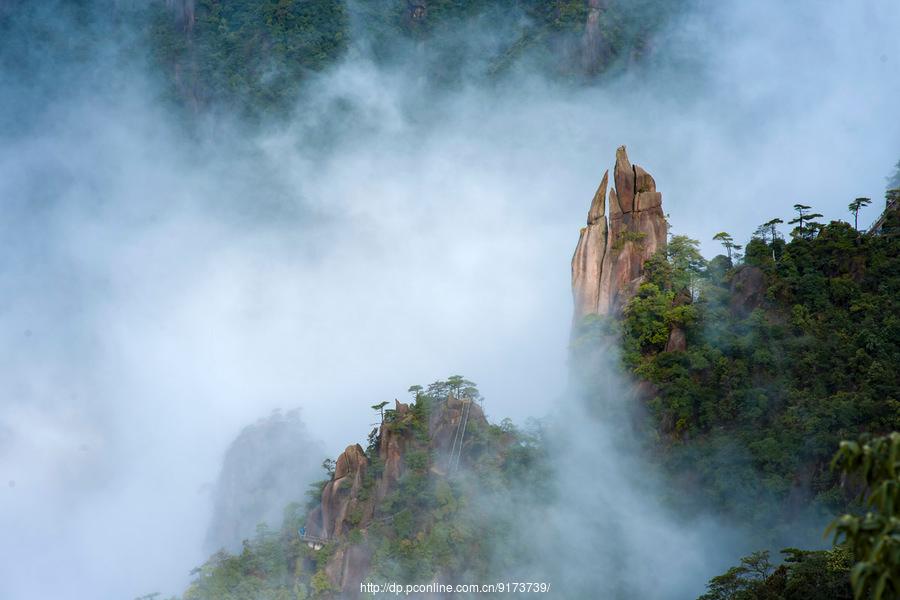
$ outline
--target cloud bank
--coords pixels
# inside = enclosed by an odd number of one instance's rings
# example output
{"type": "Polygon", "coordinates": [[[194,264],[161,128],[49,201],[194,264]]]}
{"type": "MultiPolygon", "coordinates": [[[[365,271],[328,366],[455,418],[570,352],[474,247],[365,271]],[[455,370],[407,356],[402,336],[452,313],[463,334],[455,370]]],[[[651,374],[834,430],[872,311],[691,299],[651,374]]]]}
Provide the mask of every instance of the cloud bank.
{"type": "MultiPolygon", "coordinates": [[[[214,479],[225,448],[243,426],[279,407],[301,406],[309,429],[333,455],[369,430],[369,405],[457,371],[480,383],[492,419],[546,414],[566,383],[566,347],[570,314],[568,263],[595,187],[620,143],[655,176],[674,230],[700,239],[707,254],[717,252],[710,237],[722,229],[741,239],[797,201],[811,204],[827,218],[846,218],[846,202],[859,195],[878,198],[900,151],[896,98],[900,97],[900,5],[886,1],[699,4],[666,29],[649,61],[598,87],[572,88],[525,73],[490,85],[474,81],[440,92],[397,65],[384,69],[357,53],[315,79],[298,103],[295,119],[252,127],[221,114],[208,128],[190,129],[161,102],[151,77],[115,67],[121,49],[110,39],[85,64],[74,67],[54,52],[29,51],[38,83],[3,78],[7,107],[0,144],[3,254],[0,260],[0,378],[5,384],[0,434],[0,564],[7,565],[0,592],[4,598],[109,598],[183,589],[190,567],[200,563],[211,501],[204,486],[214,479]]],[[[66,21],[50,12],[37,16],[65,32],[66,21]]],[[[879,201],[860,220],[874,219],[879,201]]]]}

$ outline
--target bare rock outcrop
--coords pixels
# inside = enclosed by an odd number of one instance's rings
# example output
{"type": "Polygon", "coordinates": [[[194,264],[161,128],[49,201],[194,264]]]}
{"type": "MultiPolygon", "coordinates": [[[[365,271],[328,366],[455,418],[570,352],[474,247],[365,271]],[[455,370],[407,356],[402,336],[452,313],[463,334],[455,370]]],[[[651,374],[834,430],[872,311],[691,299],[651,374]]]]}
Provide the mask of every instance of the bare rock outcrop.
{"type": "MultiPolygon", "coordinates": [[[[454,445],[461,442],[463,428],[473,431],[488,424],[481,407],[475,401],[450,394],[447,399],[432,406],[428,421],[428,440],[417,435],[414,426],[416,415],[410,405],[397,401],[380,426],[377,441],[378,459],[383,466],[380,471],[368,472],[372,467],[362,447],[356,444],[347,447],[337,460],[332,477],[324,487],[319,505],[310,512],[306,522],[306,535],[336,541],[334,552],[323,567],[331,585],[345,598],[359,597],[359,584],[368,573],[373,551],[367,542],[368,529],[372,524],[393,517],[375,512],[382,500],[397,490],[399,482],[407,470],[406,458],[411,450],[426,451],[429,457],[434,457],[436,464],[430,465],[431,473],[447,475],[444,463],[454,445]],[[355,527],[363,539],[351,542],[347,535],[355,527]]],[[[472,445],[470,439],[459,446],[458,464],[465,464],[472,445]]]]}
{"type": "Polygon", "coordinates": [[[747,315],[763,303],[766,287],[766,280],[764,272],[758,267],[750,265],[744,265],[734,273],[731,283],[731,295],[730,308],[732,313],[736,315],[747,315]]]}
{"type": "Polygon", "coordinates": [[[605,212],[608,170],[604,175],[591,203],[586,226],[581,229],[579,240],[572,261],[572,283],[575,317],[575,324],[587,315],[596,313],[600,304],[600,285],[607,248],[608,228],[605,212]]]}
{"type": "Polygon", "coordinates": [[[587,74],[596,74],[609,58],[612,50],[608,36],[603,35],[601,23],[602,14],[607,8],[608,0],[586,0],[587,14],[581,40],[581,64],[583,72],[587,74]]]}
{"type": "Polygon", "coordinates": [[[334,589],[339,590],[341,598],[356,598],[360,596],[359,585],[368,573],[373,553],[368,544],[363,542],[345,546],[339,546],[329,560],[324,569],[334,589]]]}
{"type": "Polygon", "coordinates": [[[573,327],[589,314],[611,315],[619,313],[635,293],[642,280],[644,263],[659,249],[665,247],[667,240],[667,223],[662,208],[662,195],[657,190],[654,178],[639,166],[630,164],[625,147],[617,148],[613,179],[615,188],[610,190],[607,202],[608,172],[604,174],[588,213],[587,226],[582,228],[572,261],[572,285],[574,304],[573,327]],[[608,219],[606,215],[607,203],[609,207],[608,219]]]}
{"type": "MultiPolygon", "coordinates": [[[[383,462],[384,466],[381,478],[378,483],[376,494],[379,501],[389,494],[404,473],[404,454],[410,443],[410,437],[407,431],[390,427],[386,423],[382,423],[379,432],[379,457],[383,462]]],[[[402,421],[409,413],[409,405],[395,400],[395,418],[402,421]]]]}
{"type": "Polygon", "coordinates": [[[673,326],[670,332],[665,348],[665,352],[681,352],[685,350],[687,345],[685,332],[680,326],[673,326]]]}
{"type": "Polygon", "coordinates": [[[284,506],[305,494],[308,483],[315,480],[320,472],[323,449],[306,427],[298,409],[283,413],[278,411],[244,428],[229,446],[223,459],[220,472],[212,492],[213,512],[207,535],[207,547],[210,552],[223,548],[231,552],[239,552],[242,540],[252,538],[258,523],[277,523],[282,517],[284,506]]]}
{"type": "Polygon", "coordinates": [[[453,445],[453,441],[465,420],[466,428],[486,427],[488,423],[481,408],[476,402],[466,398],[458,399],[450,394],[446,401],[439,406],[432,414],[430,421],[430,446],[437,456],[446,456],[450,451],[453,445]]]}
{"type": "Polygon", "coordinates": [[[307,528],[312,535],[328,538],[342,535],[352,526],[351,519],[358,521],[371,517],[372,503],[361,498],[360,492],[363,488],[369,460],[361,446],[355,444],[347,447],[337,460],[333,476],[323,489],[320,505],[313,510],[307,520],[307,528]]]}
{"type": "Polygon", "coordinates": [[[192,32],[196,21],[195,10],[195,0],[166,0],[166,6],[171,12],[177,24],[186,32],[192,32]]]}

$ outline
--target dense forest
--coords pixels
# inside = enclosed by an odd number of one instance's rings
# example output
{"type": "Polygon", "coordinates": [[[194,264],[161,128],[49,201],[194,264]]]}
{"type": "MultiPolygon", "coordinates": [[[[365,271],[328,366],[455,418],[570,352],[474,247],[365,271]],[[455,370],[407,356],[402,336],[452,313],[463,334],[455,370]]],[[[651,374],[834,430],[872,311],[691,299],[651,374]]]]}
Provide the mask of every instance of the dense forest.
{"type": "MultiPolygon", "coordinates": [[[[621,341],[623,368],[643,383],[636,393],[645,400],[644,432],[648,453],[670,474],[672,503],[709,505],[758,532],[760,545],[786,544],[793,538],[815,541],[832,515],[845,511],[862,512],[860,491],[867,488],[833,467],[833,456],[841,441],[868,434],[885,435],[900,428],[900,382],[896,370],[900,355],[900,222],[897,190],[891,190],[878,230],[867,234],[840,220],[822,225],[809,206],[796,205],[789,241],[779,233],[780,217],[761,225],[744,248],[725,231],[716,236],[727,252],[708,261],[699,254],[697,240],[673,235],[665,253],[656,254],[646,265],[646,279],[619,321],[591,315],[584,320],[574,344],[578,372],[590,374],[590,361],[616,337],[621,341]]],[[[810,552],[787,548],[784,566],[774,568],[766,551],[747,557],[742,564],[712,582],[708,599],[850,597],[847,579],[851,556],[843,545],[832,551],[810,552]]],[[[848,207],[853,215],[870,200],[860,198],[848,207]]],[[[885,458],[892,477],[896,477],[896,457],[885,458]]],[[[896,505],[888,502],[884,513],[895,515],[896,505]]],[[[592,395],[601,396],[604,389],[595,382],[592,395]]]]}
{"type": "MultiPolygon", "coordinates": [[[[648,264],[646,281],[628,307],[621,325],[625,368],[654,387],[648,407],[654,435],[659,438],[658,457],[673,474],[680,474],[684,489],[702,490],[702,494],[746,520],[759,519],[758,506],[776,503],[789,523],[811,504],[828,513],[843,505],[845,498],[828,466],[837,442],[860,432],[885,433],[897,428],[900,393],[895,366],[900,357],[900,249],[895,235],[865,235],[846,222],[817,223],[814,216],[795,229],[786,243],[773,223],[762,226],[746,245],[744,258],[737,264],[735,244],[723,235],[730,256],[720,255],[707,262],[697,251],[697,241],[674,235],[665,256],[659,255],[648,264]],[[675,352],[674,337],[682,338],[675,352]]],[[[602,340],[605,328],[618,325],[595,318],[586,323],[576,345],[589,344],[592,336],[602,340]]],[[[893,211],[884,227],[892,229],[899,225],[893,211]]]]}
{"type": "Polygon", "coordinates": [[[110,85],[107,68],[147,72],[169,106],[183,110],[186,115],[234,113],[255,120],[280,120],[292,114],[316,75],[350,57],[384,69],[417,74],[432,90],[458,88],[467,83],[489,84],[525,70],[575,85],[589,84],[653,57],[653,36],[679,15],[689,0],[673,2],[608,0],[595,6],[582,0],[514,0],[392,0],[374,3],[351,0],[181,0],[108,3],[82,0],[27,11],[22,0],[14,0],[0,4],[0,65],[33,93],[47,93],[66,81],[58,77],[91,77],[99,87],[110,85]],[[58,57],[60,71],[50,79],[42,67],[48,56],[58,57]],[[103,63],[103,70],[82,68],[103,63]]]}
{"type": "Polygon", "coordinates": [[[607,1],[594,6],[582,0],[518,0],[511,2],[492,0],[395,0],[373,3],[344,0],[283,0],[271,2],[199,0],[195,3],[180,1],[169,7],[157,2],[149,15],[142,15],[148,45],[175,100],[195,110],[228,107],[253,115],[285,113],[309,79],[349,53],[388,68],[396,67],[419,73],[434,86],[454,86],[470,80],[495,80],[524,66],[561,80],[587,82],[649,54],[652,35],[678,13],[684,3],[647,0],[636,2],[607,1]]]}

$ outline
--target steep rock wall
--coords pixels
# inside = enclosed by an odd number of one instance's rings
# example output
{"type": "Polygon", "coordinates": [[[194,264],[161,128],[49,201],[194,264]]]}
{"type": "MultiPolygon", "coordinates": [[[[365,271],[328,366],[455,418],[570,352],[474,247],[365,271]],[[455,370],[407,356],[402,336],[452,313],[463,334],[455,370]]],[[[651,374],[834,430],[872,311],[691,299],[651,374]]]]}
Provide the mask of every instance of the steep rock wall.
{"type": "MultiPolygon", "coordinates": [[[[410,405],[397,401],[391,416],[380,425],[377,446],[378,459],[384,466],[372,481],[370,470],[372,466],[364,450],[357,444],[348,446],[338,458],[332,478],[323,487],[320,504],[309,513],[306,523],[307,533],[312,536],[334,540],[338,546],[323,568],[330,582],[343,598],[359,597],[359,583],[368,575],[373,553],[368,541],[368,527],[374,523],[393,517],[377,511],[381,502],[396,490],[407,469],[405,457],[412,450],[428,451],[430,473],[440,477],[448,475],[447,458],[463,425],[472,429],[489,426],[484,414],[477,403],[467,398],[458,399],[451,393],[445,401],[437,403],[429,413],[427,442],[418,437],[409,423],[413,416],[410,405]],[[362,540],[350,544],[346,535],[357,528],[362,540]],[[370,480],[367,488],[367,474],[370,480]]],[[[462,443],[459,464],[466,465],[471,442],[462,443]]]]}
{"type": "MultiPolygon", "coordinates": [[[[480,406],[475,402],[469,399],[457,399],[453,395],[449,395],[445,402],[438,409],[432,413],[429,424],[430,435],[429,448],[440,463],[444,463],[453,446],[453,441],[468,409],[466,426],[474,428],[479,426],[486,427],[488,423],[480,406]]],[[[445,465],[435,466],[439,469],[445,465]]]]}
{"type": "Polygon", "coordinates": [[[638,165],[631,165],[624,145],[617,149],[613,175],[614,189],[610,189],[607,203],[608,171],[603,177],[589,209],[586,227],[582,228],[572,261],[572,288],[574,304],[573,327],[589,314],[618,315],[636,291],[642,280],[644,263],[658,250],[667,246],[667,223],[662,207],[662,195],[657,190],[654,178],[638,165]],[[608,219],[606,215],[607,204],[609,208],[608,219]]]}
{"type": "Polygon", "coordinates": [[[333,476],[323,489],[320,505],[311,512],[307,521],[307,529],[311,535],[328,538],[343,535],[351,526],[350,517],[361,510],[362,518],[371,517],[372,503],[362,499],[360,493],[363,489],[369,461],[360,445],[356,444],[347,447],[337,460],[333,476]]]}
{"type": "Polygon", "coordinates": [[[207,534],[206,546],[211,553],[221,548],[234,552],[240,550],[242,540],[252,538],[259,522],[275,523],[281,518],[285,504],[303,496],[309,482],[314,481],[320,473],[321,456],[324,450],[305,425],[298,410],[285,413],[276,412],[243,429],[229,446],[223,458],[221,469],[211,493],[213,502],[213,512],[207,534]]]}

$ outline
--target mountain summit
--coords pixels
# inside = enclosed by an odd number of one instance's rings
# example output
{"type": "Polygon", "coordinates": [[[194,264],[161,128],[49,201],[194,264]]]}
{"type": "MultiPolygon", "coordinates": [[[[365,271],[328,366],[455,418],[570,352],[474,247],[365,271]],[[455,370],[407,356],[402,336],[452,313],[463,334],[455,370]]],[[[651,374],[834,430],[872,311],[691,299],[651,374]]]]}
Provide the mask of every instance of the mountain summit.
{"type": "Polygon", "coordinates": [[[619,313],[635,293],[642,280],[644,263],[659,249],[666,246],[668,225],[662,209],[662,194],[656,190],[655,179],[641,167],[630,163],[625,146],[617,148],[614,172],[614,188],[609,191],[609,217],[606,216],[608,171],[604,175],[589,209],[586,227],[582,228],[572,261],[572,289],[574,301],[573,325],[589,314],[609,315],[619,313]]]}

